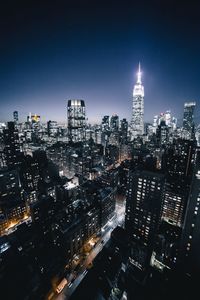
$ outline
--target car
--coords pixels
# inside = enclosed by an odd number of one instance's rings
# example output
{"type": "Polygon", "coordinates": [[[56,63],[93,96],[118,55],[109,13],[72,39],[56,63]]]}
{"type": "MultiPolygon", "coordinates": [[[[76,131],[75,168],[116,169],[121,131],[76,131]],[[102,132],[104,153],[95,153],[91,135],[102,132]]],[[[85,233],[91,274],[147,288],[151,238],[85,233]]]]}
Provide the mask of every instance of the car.
{"type": "Polygon", "coordinates": [[[68,286],[68,288],[71,288],[72,284],[72,282],[70,282],[68,286]]]}
{"type": "Polygon", "coordinates": [[[88,270],[84,270],[83,275],[87,274],[88,270]]]}

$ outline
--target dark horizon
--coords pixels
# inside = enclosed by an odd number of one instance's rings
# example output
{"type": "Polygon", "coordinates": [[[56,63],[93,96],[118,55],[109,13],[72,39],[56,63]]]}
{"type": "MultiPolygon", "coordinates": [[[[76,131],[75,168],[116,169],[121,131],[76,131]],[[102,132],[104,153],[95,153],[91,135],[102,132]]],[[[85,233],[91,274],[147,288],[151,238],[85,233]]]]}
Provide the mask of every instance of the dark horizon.
{"type": "MultiPolygon", "coordinates": [[[[66,108],[68,99],[84,99],[86,104],[86,111],[89,122],[100,121],[104,115],[111,115],[115,113],[130,120],[132,103],[132,89],[136,79],[136,74],[139,60],[142,68],[145,93],[144,105],[145,121],[152,121],[153,117],[163,111],[171,110],[173,116],[182,119],[184,102],[189,101],[196,101],[198,111],[200,89],[198,77],[199,77],[200,62],[198,58],[200,47],[199,35],[200,31],[199,4],[191,2],[190,6],[169,1],[163,6],[157,0],[150,3],[127,1],[93,3],[89,1],[70,3],[64,1],[36,3],[31,1],[27,4],[10,2],[8,6],[2,7],[1,45],[0,52],[1,62],[0,85],[0,121],[11,120],[13,111],[18,109],[20,120],[24,120],[29,112],[39,114],[43,122],[50,119],[62,122],[66,122],[66,108]]],[[[196,117],[199,122],[199,116],[196,111],[196,117]]]]}

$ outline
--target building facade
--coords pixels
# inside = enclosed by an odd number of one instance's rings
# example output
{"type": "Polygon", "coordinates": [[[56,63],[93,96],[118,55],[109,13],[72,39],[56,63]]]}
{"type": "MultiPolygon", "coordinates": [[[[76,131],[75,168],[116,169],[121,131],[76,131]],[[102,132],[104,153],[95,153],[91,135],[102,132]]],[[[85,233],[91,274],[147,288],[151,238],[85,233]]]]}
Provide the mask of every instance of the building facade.
{"type": "Polygon", "coordinates": [[[14,111],[13,114],[13,119],[15,123],[18,123],[19,118],[18,117],[18,111],[14,111]]]}
{"type": "Polygon", "coordinates": [[[80,142],[85,140],[85,133],[86,121],[85,104],[84,100],[68,100],[67,114],[68,120],[68,131],[69,141],[74,142],[80,142]]]}
{"type": "Polygon", "coordinates": [[[131,137],[132,141],[135,137],[142,136],[144,132],[144,88],[142,84],[141,77],[142,72],[141,74],[140,63],[137,75],[137,82],[134,86],[133,93],[132,114],[131,125],[131,137]]]}
{"type": "Polygon", "coordinates": [[[132,251],[131,256],[131,262],[142,271],[149,263],[153,248],[157,231],[161,220],[161,211],[163,203],[163,192],[165,180],[164,175],[158,174],[153,172],[145,171],[137,171],[129,173],[129,177],[128,190],[127,194],[126,205],[125,228],[129,236],[133,243],[132,251]]]}
{"type": "Polygon", "coordinates": [[[184,220],[185,213],[190,186],[192,175],[193,167],[194,163],[195,145],[193,141],[179,139],[174,142],[165,152],[163,156],[162,166],[162,170],[166,173],[166,187],[165,191],[162,217],[165,221],[177,226],[182,227],[184,220]]]}
{"type": "Polygon", "coordinates": [[[195,167],[189,196],[185,220],[183,228],[181,253],[182,255],[182,261],[184,265],[185,270],[192,276],[200,274],[200,259],[199,255],[200,247],[200,149],[197,149],[195,155],[195,167]]]}
{"type": "Polygon", "coordinates": [[[183,132],[184,138],[191,139],[193,135],[194,131],[194,112],[196,105],[196,103],[194,102],[188,102],[184,104],[184,108],[183,125],[183,132]]]}
{"type": "Polygon", "coordinates": [[[4,150],[6,161],[7,166],[11,167],[12,166],[16,166],[20,164],[20,158],[19,160],[20,154],[20,147],[18,131],[15,127],[15,123],[13,122],[8,122],[7,128],[3,131],[4,150]]]}

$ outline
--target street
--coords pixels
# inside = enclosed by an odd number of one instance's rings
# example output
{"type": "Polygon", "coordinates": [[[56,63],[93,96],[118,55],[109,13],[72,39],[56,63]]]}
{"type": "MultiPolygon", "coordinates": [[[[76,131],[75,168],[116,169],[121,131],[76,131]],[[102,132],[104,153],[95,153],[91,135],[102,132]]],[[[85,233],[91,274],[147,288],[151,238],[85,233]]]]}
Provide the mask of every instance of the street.
{"type": "Polygon", "coordinates": [[[85,260],[82,266],[79,271],[79,274],[75,280],[67,285],[65,287],[61,293],[54,298],[56,300],[65,300],[69,299],[72,294],[80,283],[87,273],[87,269],[94,259],[102,249],[105,243],[109,240],[111,233],[115,227],[119,226],[123,226],[125,214],[125,207],[124,202],[120,201],[121,202],[117,201],[115,213],[112,219],[108,221],[106,225],[102,228],[102,235],[101,237],[95,246],[91,251],[85,260]]]}

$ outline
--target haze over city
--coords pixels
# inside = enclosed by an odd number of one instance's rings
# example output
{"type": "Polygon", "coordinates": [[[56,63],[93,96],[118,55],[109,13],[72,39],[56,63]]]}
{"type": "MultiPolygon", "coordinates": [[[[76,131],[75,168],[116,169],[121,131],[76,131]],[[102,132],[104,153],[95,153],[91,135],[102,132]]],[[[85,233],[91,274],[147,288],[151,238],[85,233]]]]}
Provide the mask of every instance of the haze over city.
{"type": "Polygon", "coordinates": [[[184,102],[194,100],[198,103],[200,94],[199,77],[200,62],[196,58],[200,50],[199,33],[198,3],[191,6],[167,1],[166,5],[162,6],[159,1],[142,1],[138,2],[126,1],[110,1],[106,2],[78,1],[73,2],[60,1],[55,5],[51,2],[40,2],[30,1],[25,5],[19,2],[12,4],[12,9],[6,4],[2,7],[1,16],[2,29],[0,55],[1,64],[0,83],[0,121],[12,120],[12,111],[17,110],[22,121],[31,112],[41,115],[41,120],[46,121],[50,119],[66,122],[66,99],[84,99],[86,104],[87,117],[90,123],[99,122],[104,114],[111,115],[115,113],[130,120],[131,116],[130,111],[132,103],[132,91],[136,78],[138,62],[141,62],[145,92],[145,104],[144,117],[146,121],[152,121],[154,115],[170,109],[178,119],[182,117],[184,102]]]}

